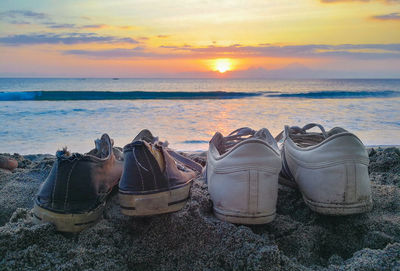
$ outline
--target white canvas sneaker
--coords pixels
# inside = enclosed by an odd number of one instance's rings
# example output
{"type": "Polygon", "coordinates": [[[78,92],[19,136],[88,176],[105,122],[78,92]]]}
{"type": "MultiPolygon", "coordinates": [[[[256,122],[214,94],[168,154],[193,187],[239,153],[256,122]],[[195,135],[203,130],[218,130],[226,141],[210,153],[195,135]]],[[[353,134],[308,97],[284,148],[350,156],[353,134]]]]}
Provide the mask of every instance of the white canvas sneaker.
{"type": "Polygon", "coordinates": [[[249,128],[241,128],[231,133],[229,136],[225,137],[218,132],[214,135],[210,142],[206,170],[209,193],[213,202],[213,207],[216,218],[233,223],[244,224],[262,224],[270,222],[274,219],[275,215],[278,189],[278,178],[282,164],[279,150],[275,140],[267,129],[262,129],[257,132],[249,128]]]}
{"type": "Polygon", "coordinates": [[[285,126],[285,130],[276,138],[277,142],[283,139],[281,152],[283,165],[279,180],[283,184],[298,188],[302,194],[305,202],[313,211],[323,214],[332,215],[347,215],[366,212],[372,209],[371,188],[368,172],[369,159],[365,147],[358,137],[340,127],[336,127],[327,132],[320,124],[308,124],[302,128],[285,126]],[[306,132],[313,127],[321,128],[322,133],[306,132]]]}

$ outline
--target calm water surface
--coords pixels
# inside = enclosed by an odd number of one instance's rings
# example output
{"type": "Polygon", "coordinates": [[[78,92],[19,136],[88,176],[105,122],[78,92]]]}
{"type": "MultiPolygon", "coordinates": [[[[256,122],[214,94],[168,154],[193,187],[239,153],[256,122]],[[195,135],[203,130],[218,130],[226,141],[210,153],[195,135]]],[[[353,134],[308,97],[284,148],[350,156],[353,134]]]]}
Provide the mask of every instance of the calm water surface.
{"type": "Polygon", "coordinates": [[[335,126],[341,126],[357,134],[366,145],[383,145],[400,144],[400,80],[237,80],[207,79],[16,79],[0,78],[0,152],[37,153],[52,153],[64,146],[68,146],[72,151],[87,152],[92,148],[94,139],[100,137],[102,133],[107,133],[114,139],[117,146],[122,146],[130,142],[141,129],[147,128],[162,139],[167,140],[173,148],[181,150],[207,150],[208,141],[217,130],[225,134],[239,127],[248,126],[256,129],[267,127],[273,135],[279,134],[285,124],[301,126],[310,122],[318,122],[330,129],[335,126]]]}

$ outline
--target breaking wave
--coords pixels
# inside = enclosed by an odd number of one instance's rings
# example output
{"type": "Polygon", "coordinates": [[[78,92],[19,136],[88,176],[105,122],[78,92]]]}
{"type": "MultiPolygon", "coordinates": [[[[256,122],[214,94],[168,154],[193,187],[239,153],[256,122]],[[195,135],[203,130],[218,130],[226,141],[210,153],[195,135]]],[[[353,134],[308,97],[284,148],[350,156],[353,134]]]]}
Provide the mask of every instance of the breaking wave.
{"type": "Polygon", "coordinates": [[[360,98],[383,98],[400,97],[400,92],[388,90],[382,91],[326,91],[311,92],[291,93],[267,94],[266,96],[270,97],[287,98],[297,98],[320,99],[337,99],[360,98]]]}
{"type": "Polygon", "coordinates": [[[14,101],[25,100],[42,101],[46,100],[49,101],[72,100],[144,100],[166,99],[175,100],[210,99],[234,99],[258,96],[262,95],[262,93],[241,92],[226,92],[222,91],[202,92],[156,92],[134,91],[125,92],[97,91],[27,91],[25,92],[0,92],[0,101],[14,101]]]}
{"type": "Polygon", "coordinates": [[[0,101],[58,101],[81,100],[170,100],[186,100],[211,99],[215,100],[222,99],[237,99],[261,96],[279,98],[294,98],[317,99],[334,99],[365,98],[385,98],[400,97],[400,91],[385,90],[381,91],[322,91],[310,92],[284,93],[275,91],[255,92],[206,91],[192,92],[177,92],[171,91],[167,92],[157,91],[120,91],[116,92],[108,91],[41,91],[7,92],[0,92],[0,101]]]}

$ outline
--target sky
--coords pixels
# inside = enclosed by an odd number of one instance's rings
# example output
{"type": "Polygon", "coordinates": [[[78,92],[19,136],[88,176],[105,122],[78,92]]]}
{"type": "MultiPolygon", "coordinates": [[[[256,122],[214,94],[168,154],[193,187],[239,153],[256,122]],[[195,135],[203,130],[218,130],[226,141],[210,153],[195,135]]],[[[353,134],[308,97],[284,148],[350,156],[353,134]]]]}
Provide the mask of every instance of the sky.
{"type": "Polygon", "coordinates": [[[1,0],[0,5],[0,77],[117,77],[162,78],[166,77],[199,78],[207,77],[224,78],[291,78],[400,78],[400,0],[188,0],[184,1],[150,0],[45,0],[37,1],[25,0],[1,0]]]}

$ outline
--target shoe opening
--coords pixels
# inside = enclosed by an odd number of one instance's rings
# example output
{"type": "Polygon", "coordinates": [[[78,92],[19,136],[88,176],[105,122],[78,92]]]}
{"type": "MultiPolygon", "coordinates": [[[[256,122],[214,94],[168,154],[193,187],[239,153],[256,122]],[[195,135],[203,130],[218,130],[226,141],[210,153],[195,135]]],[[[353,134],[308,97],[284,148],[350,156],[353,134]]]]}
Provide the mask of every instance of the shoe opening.
{"type": "Polygon", "coordinates": [[[144,144],[154,157],[156,160],[160,168],[161,172],[164,172],[165,168],[165,160],[162,151],[161,147],[157,147],[156,145],[143,141],[144,144]]]}
{"type": "Polygon", "coordinates": [[[310,123],[301,128],[297,126],[293,126],[288,129],[289,132],[288,135],[296,145],[303,148],[317,145],[325,140],[330,137],[337,134],[347,132],[346,130],[340,127],[333,127],[330,131],[326,132],[322,125],[313,123],[310,123]],[[320,128],[321,132],[313,132],[307,131],[315,127],[320,128]]]}
{"type": "Polygon", "coordinates": [[[245,128],[240,128],[234,131],[225,137],[221,133],[217,132],[210,141],[215,146],[219,153],[221,155],[231,150],[234,146],[243,141],[251,138],[260,139],[265,141],[271,146],[278,151],[278,147],[275,140],[268,130],[264,128],[258,131],[252,129],[247,127],[243,127],[245,128]]]}
{"type": "Polygon", "coordinates": [[[113,147],[114,142],[107,134],[103,134],[101,138],[94,141],[95,143],[95,148],[89,152],[88,151],[87,155],[91,155],[97,157],[101,159],[107,158],[110,154],[110,150],[112,150],[112,145],[113,147]]]}

